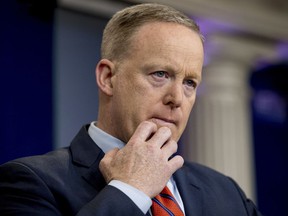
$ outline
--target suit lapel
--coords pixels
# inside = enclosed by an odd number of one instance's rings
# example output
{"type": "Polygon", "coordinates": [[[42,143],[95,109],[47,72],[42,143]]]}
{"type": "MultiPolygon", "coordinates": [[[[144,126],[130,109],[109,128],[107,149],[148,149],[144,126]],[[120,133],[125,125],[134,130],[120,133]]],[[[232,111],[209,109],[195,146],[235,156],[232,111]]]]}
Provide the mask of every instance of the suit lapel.
{"type": "Polygon", "coordinates": [[[71,144],[70,147],[73,163],[81,166],[81,173],[84,179],[90,184],[98,191],[105,187],[106,183],[99,169],[99,164],[100,160],[104,157],[104,153],[94,142],[90,137],[88,133],[88,129],[89,125],[82,127],[78,134],[76,135],[71,144]]]}
{"type": "Polygon", "coordinates": [[[186,216],[201,216],[203,215],[202,208],[202,194],[200,188],[198,183],[197,185],[197,180],[190,172],[186,171],[187,167],[184,166],[184,167],[175,172],[173,176],[177,185],[177,187],[181,196],[184,205],[185,213],[186,216]]]}
{"type": "MultiPolygon", "coordinates": [[[[99,163],[103,156],[100,156],[95,162],[87,171],[87,172],[83,174],[83,178],[97,190],[98,192],[104,188],[107,184],[102,175],[99,169],[99,163]]],[[[104,156],[104,153],[103,154],[104,156]]]]}

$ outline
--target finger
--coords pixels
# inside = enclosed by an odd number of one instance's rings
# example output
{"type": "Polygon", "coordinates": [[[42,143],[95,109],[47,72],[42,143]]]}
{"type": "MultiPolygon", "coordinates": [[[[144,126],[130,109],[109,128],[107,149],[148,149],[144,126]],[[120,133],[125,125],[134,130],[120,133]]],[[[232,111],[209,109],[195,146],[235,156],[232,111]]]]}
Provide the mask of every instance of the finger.
{"type": "Polygon", "coordinates": [[[179,155],[176,155],[168,161],[168,163],[170,166],[170,167],[172,174],[176,171],[183,166],[184,162],[184,161],[183,157],[179,155]]]}
{"type": "Polygon", "coordinates": [[[168,160],[173,154],[177,152],[178,146],[177,142],[176,142],[173,140],[169,140],[169,141],[164,144],[166,145],[163,145],[161,151],[162,149],[162,151],[166,158],[167,156],[168,160]]]}
{"type": "Polygon", "coordinates": [[[156,124],[152,122],[145,121],[141,123],[140,123],[136,130],[135,131],[131,138],[131,140],[135,139],[137,141],[145,141],[151,137],[151,135],[157,131],[157,126],[156,124]]]}
{"type": "Polygon", "coordinates": [[[159,148],[161,148],[170,138],[172,134],[171,130],[167,127],[160,127],[150,139],[148,142],[153,144],[158,145],[159,148]]]}

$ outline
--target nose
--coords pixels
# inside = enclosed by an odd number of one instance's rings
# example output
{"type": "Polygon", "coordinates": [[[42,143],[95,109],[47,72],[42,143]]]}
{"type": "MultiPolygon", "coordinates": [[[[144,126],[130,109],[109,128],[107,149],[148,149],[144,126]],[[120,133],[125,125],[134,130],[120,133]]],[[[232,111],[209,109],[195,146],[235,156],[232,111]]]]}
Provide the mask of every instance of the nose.
{"type": "Polygon", "coordinates": [[[182,83],[176,83],[176,82],[167,87],[167,91],[163,101],[165,105],[169,105],[172,108],[177,108],[181,106],[183,100],[183,96],[184,92],[183,91],[183,87],[182,83]]]}

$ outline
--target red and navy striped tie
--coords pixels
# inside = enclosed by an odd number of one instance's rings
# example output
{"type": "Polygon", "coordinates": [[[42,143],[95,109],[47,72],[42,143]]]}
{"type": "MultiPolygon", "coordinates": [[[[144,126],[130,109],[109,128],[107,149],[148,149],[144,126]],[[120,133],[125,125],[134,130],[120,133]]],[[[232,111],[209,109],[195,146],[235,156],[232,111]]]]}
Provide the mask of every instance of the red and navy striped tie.
{"type": "Polygon", "coordinates": [[[161,193],[152,199],[152,204],[151,211],[153,216],[184,216],[184,215],[180,207],[174,197],[166,185],[165,187],[161,192],[161,193]]]}

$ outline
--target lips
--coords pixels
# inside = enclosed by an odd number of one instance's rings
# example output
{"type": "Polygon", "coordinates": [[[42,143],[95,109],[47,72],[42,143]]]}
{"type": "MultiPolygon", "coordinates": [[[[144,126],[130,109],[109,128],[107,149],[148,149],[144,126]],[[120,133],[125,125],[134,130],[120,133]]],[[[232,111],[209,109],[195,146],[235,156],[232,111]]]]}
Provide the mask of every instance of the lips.
{"type": "Polygon", "coordinates": [[[161,117],[154,117],[150,119],[152,120],[151,121],[157,124],[157,125],[161,125],[166,126],[164,125],[169,125],[174,124],[172,125],[177,125],[177,122],[174,120],[161,117]]]}

